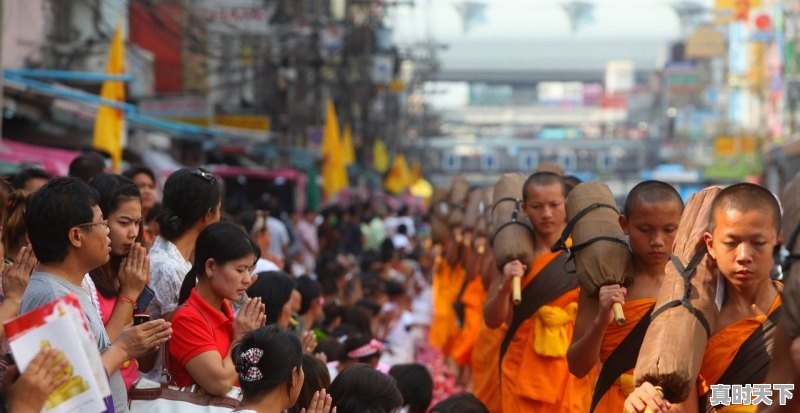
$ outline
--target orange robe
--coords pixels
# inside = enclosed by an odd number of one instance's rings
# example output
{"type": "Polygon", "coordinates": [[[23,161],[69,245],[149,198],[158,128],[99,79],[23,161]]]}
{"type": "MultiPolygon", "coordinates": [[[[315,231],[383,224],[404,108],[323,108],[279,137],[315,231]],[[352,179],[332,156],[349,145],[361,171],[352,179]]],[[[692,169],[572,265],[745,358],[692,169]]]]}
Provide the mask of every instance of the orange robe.
{"type": "Polygon", "coordinates": [[[461,299],[464,306],[464,318],[462,328],[458,330],[457,337],[452,346],[450,356],[459,365],[467,365],[471,363],[473,350],[477,337],[479,331],[483,322],[483,313],[482,309],[487,295],[484,291],[480,275],[476,275],[467,285],[461,299]]]}
{"type": "MultiPolygon", "coordinates": [[[[612,321],[607,328],[602,342],[599,356],[601,363],[605,362],[628,335],[653,306],[656,301],[654,297],[627,301],[623,306],[626,322],[622,327],[612,321]]],[[[634,390],[633,383],[633,367],[618,379],[607,391],[596,407],[595,413],[619,413],[623,411],[624,402],[629,394],[634,390]]]]}
{"type": "Polygon", "coordinates": [[[506,334],[508,328],[505,323],[496,329],[491,329],[482,322],[472,352],[472,393],[485,404],[490,413],[502,413],[502,407],[500,393],[499,366],[499,356],[500,346],[506,334]]]}
{"type": "Polygon", "coordinates": [[[447,339],[447,335],[444,326],[446,323],[448,309],[446,308],[445,289],[449,282],[451,267],[447,261],[442,255],[436,258],[437,262],[432,279],[432,287],[433,311],[428,341],[431,346],[440,350],[445,346],[447,339]]]}
{"type": "Polygon", "coordinates": [[[441,350],[445,354],[449,354],[458,332],[456,316],[453,304],[463,282],[465,270],[458,264],[453,268],[445,259],[441,259],[433,279],[432,292],[433,292],[434,308],[429,337],[429,345],[441,350]]]}
{"type": "MultiPolygon", "coordinates": [[[[569,372],[566,357],[566,351],[572,338],[579,291],[576,287],[552,301],[522,323],[511,341],[502,363],[501,394],[503,413],[584,413],[588,411],[597,372],[596,368],[584,378],[578,379],[569,372]],[[544,333],[537,338],[537,332],[547,332],[548,337],[558,336],[563,354],[556,356],[541,355],[535,348],[543,343],[544,333]],[[559,313],[570,314],[570,320],[559,327],[543,327],[548,313],[559,313]]],[[[530,272],[523,278],[523,289],[548,264],[561,252],[542,255],[532,264],[530,272]]]]}
{"type": "MultiPolygon", "coordinates": [[[[704,355],[700,370],[700,376],[698,380],[698,395],[702,396],[710,391],[710,385],[717,383],[727,369],[742,345],[763,323],[767,316],[762,315],[748,318],[738,321],[713,334],[709,340],[704,355]]],[[[771,314],[783,304],[779,293],[774,300],[767,315],[771,314]]],[[[756,412],[758,406],[736,406],[739,410],[730,409],[729,411],[743,412],[742,408],[752,407],[752,412],[756,412]]],[[[725,412],[723,408],[716,411],[725,412]]]]}

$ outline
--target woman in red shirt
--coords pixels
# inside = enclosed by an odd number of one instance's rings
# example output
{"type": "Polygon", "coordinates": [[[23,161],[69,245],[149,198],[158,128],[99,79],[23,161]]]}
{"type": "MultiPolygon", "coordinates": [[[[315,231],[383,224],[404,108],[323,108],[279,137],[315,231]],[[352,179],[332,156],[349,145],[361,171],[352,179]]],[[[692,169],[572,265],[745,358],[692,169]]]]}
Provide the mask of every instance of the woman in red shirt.
{"type": "MultiPolygon", "coordinates": [[[[146,249],[141,246],[142,199],[139,190],[131,180],[122,176],[113,174],[103,174],[94,178],[90,185],[100,193],[99,206],[108,224],[111,250],[110,259],[106,264],[89,272],[92,285],[88,288],[95,303],[110,339],[115,340],[123,328],[133,321],[136,301],[149,279],[149,260],[146,249]]],[[[139,377],[139,361],[134,359],[127,362],[119,369],[128,390],[139,377]]],[[[150,369],[154,360],[142,358],[142,369],[146,371],[150,369]]]]}
{"type": "Polygon", "coordinates": [[[249,332],[264,325],[266,321],[265,309],[259,298],[246,300],[236,319],[229,303],[239,301],[252,283],[252,270],[260,255],[259,248],[241,228],[231,222],[220,222],[209,225],[201,232],[196,242],[194,264],[184,280],[180,290],[179,305],[172,319],[173,335],[169,345],[169,368],[176,385],[183,386],[198,384],[209,394],[223,397],[237,382],[237,371],[231,357],[231,348],[249,332]]]}

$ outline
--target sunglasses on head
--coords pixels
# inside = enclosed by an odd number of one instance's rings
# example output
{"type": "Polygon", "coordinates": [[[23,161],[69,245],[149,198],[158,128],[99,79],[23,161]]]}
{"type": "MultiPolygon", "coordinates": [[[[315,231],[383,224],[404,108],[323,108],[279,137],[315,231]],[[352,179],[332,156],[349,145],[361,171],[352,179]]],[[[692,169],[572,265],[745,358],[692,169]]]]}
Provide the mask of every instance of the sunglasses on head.
{"type": "Polygon", "coordinates": [[[196,176],[200,177],[209,182],[214,183],[216,182],[216,178],[212,173],[205,170],[201,168],[196,168],[191,171],[192,174],[196,176]]]}

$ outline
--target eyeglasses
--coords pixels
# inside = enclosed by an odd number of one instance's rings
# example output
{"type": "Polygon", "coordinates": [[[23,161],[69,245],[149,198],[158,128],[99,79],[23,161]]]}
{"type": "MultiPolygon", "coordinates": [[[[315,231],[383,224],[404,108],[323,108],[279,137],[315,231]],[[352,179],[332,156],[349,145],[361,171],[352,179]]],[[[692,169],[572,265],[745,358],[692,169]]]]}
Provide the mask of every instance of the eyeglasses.
{"type": "Polygon", "coordinates": [[[105,226],[107,229],[109,224],[108,220],[105,220],[97,222],[92,222],[75,225],[75,227],[92,227],[96,225],[100,225],[105,226]]]}
{"type": "Polygon", "coordinates": [[[201,168],[196,168],[191,171],[192,174],[196,176],[200,177],[209,182],[213,184],[216,183],[216,178],[212,173],[205,170],[201,168]]]}

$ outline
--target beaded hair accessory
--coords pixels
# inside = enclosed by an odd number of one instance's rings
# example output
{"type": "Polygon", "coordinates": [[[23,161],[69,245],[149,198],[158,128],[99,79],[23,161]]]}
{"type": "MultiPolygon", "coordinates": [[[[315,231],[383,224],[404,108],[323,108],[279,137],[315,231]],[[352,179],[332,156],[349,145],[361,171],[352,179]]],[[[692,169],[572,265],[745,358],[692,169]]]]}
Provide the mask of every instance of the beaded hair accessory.
{"type": "Polygon", "coordinates": [[[262,372],[260,370],[257,365],[264,353],[263,349],[255,348],[250,348],[241,354],[240,358],[244,362],[243,365],[244,371],[240,372],[240,377],[242,381],[249,382],[254,382],[263,378],[262,372]]]}

